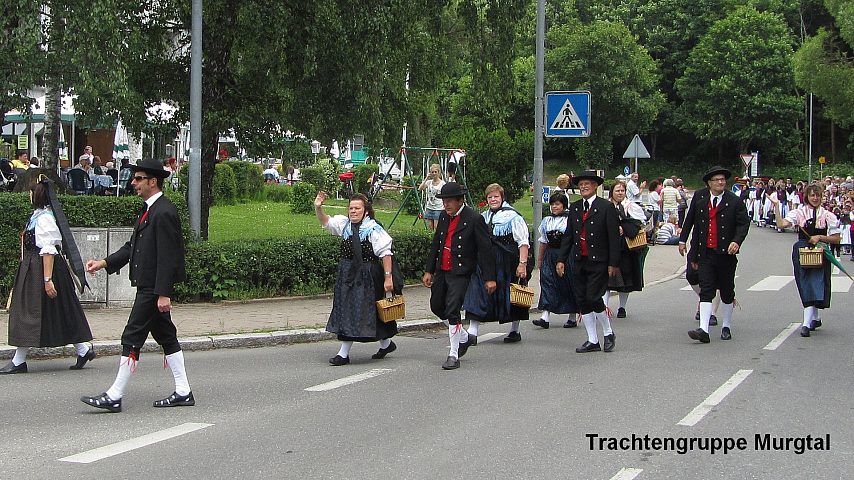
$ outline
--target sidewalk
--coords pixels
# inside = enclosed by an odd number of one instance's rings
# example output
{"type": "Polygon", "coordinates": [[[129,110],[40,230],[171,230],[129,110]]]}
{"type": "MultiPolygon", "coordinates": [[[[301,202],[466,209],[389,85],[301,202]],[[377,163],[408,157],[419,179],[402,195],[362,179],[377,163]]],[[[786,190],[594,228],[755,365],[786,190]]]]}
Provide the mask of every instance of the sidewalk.
{"type": "MultiPolygon", "coordinates": [[[[265,299],[241,302],[202,303],[176,305],[172,317],[180,336],[182,347],[187,350],[265,346],[336,338],[324,330],[332,304],[332,295],[318,296],[265,299]]],[[[131,308],[86,309],[86,314],[95,340],[94,344],[99,355],[118,354],[122,350],[119,340],[131,308]]],[[[406,321],[398,322],[400,331],[432,328],[442,324],[429,310],[430,290],[419,285],[412,285],[403,289],[406,300],[406,321]]],[[[645,264],[644,277],[647,285],[668,280],[679,275],[686,264],[675,246],[656,246],[650,248],[645,264]]],[[[68,346],[57,348],[34,349],[29,357],[50,356],[75,356],[73,348],[68,346]]],[[[8,332],[8,311],[0,312],[0,336],[8,332]]],[[[15,348],[0,343],[0,359],[11,358],[15,348]]],[[[538,272],[534,271],[531,284],[535,287],[535,307],[539,296],[538,272]]],[[[157,345],[150,339],[143,351],[158,351],[157,345]]]]}

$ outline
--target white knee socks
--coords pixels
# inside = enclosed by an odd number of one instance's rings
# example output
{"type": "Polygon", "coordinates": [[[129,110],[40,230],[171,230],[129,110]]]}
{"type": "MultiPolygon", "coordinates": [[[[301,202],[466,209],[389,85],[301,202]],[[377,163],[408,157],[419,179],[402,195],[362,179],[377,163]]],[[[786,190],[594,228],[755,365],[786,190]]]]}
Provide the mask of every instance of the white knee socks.
{"type": "Polygon", "coordinates": [[[817,317],[817,308],[813,306],[808,307],[804,307],[803,320],[803,326],[807,327],[811,327],[813,319],[817,317]]]}
{"type": "Polygon", "coordinates": [[[547,323],[550,321],[550,312],[546,310],[545,309],[542,313],[540,318],[547,323]]]}
{"type": "Polygon", "coordinates": [[[629,297],[629,292],[620,292],[619,295],[620,308],[625,308],[629,297]]]}
{"type": "MultiPolygon", "coordinates": [[[[467,333],[473,335],[477,336],[479,333],[479,324],[480,322],[475,320],[471,320],[470,323],[467,333]]],[[[454,327],[454,325],[450,325],[450,327],[454,327]]]]}
{"type": "Polygon", "coordinates": [[[379,341],[380,347],[381,348],[383,349],[388,348],[391,343],[391,339],[383,339],[379,341]]]}
{"type": "Polygon", "coordinates": [[[89,350],[89,347],[84,343],[75,343],[74,346],[77,352],[77,356],[81,356],[81,357],[87,354],[89,350]]]}
{"type": "Polygon", "coordinates": [[[350,341],[342,341],[341,346],[337,355],[343,358],[348,358],[349,354],[349,352],[354,342],[350,341]]]}
{"type": "Polygon", "coordinates": [[[511,327],[509,333],[518,332],[520,324],[520,321],[516,320],[518,321],[514,321],[511,323],[511,327]]]}
{"type": "Polygon", "coordinates": [[[598,339],[596,327],[596,313],[587,313],[582,316],[583,323],[587,332],[588,336],[588,341],[591,343],[598,343],[598,339]]]}
{"type": "Polygon", "coordinates": [[[727,304],[722,302],[720,305],[720,311],[722,319],[722,327],[730,328],[731,324],[732,316],[734,308],[734,303],[727,304]]]}
{"type": "Polygon", "coordinates": [[[108,389],[106,393],[109,398],[113,400],[120,400],[123,396],[126,387],[131,375],[136,368],[136,360],[126,356],[120,357],[120,362],[116,378],[112,386],[108,389]]]}
{"type": "Polygon", "coordinates": [[[175,393],[182,396],[188,395],[191,391],[186,373],[183,351],[179,351],[166,356],[166,361],[172,372],[175,385],[175,393]]]}
{"type": "Polygon", "coordinates": [[[700,302],[699,306],[700,308],[700,328],[708,333],[709,331],[710,318],[712,313],[712,302],[700,302]]]}
{"type": "Polygon", "coordinates": [[[463,328],[461,324],[449,326],[449,331],[450,349],[449,356],[456,358],[459,358],[459,347],[460,343],[467,342],[469,333],[463,328]]]}
{"type": "Polygon", "coordinates": [[[12,362],[14,366],[18,366],[24,363],[26,360],[27,355],[31,347],[17,347],[13,358],[12,362]]]}
{"type": "Polygon", "coordinates": [[[602,325],[603,332],[603,336],[611,335],[613,332],[611,327],[610,320],[606,311],[602,311],[604,312],[599,312],[595,313],[596,318],[597,322],[602,325]]]}

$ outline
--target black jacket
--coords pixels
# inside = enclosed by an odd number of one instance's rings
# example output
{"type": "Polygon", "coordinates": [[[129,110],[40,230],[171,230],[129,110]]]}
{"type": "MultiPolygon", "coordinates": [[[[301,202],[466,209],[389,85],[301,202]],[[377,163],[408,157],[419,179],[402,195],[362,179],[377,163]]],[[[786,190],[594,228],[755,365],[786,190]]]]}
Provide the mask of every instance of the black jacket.
{"type": "Polygon", "coordinates": [[[130,240],[114,253],[106,258],[108,273],[115,273],[125,265],[130,264],[130,279],[133,286],[154,289],[154,293],[160,296],[174,297],[174,285],[186,279],[185,266],[185,252],[180,221],[177,210],[170,200],[164,195],[157,199],[149,209],[147,217],[141,224],[137,222],[130,240]]]}
{"type": "MultiPolygon", "coordinates": [[[[492,250],[491,234],[482,216],[468,206],[464,206],[460,214],[460,219],[455,231],[451,247],[451,273],[459,275],[471,275],[475,270],[475,266],[480,266],[484,281],[494,281],[496,277],[495,256],[492,250]]],[[[439,218],[424,270],[429,273],[434,273],[441,268],[441,258],[450,221],[450,217],[444,210],[439,218]]]]}
{"type": "Polygon", "coordinates": [[[582,226],[585,228],[588,250],[588,262],[605,263],[609,266],[618,266],[621,253],[621,244],[622,240],[619,234],[619,220],[617,210],[611,202],[597,196],[592,202],[586,221],[583,220],[583,199],[573,202],[568,208],[568,221],[566,233],[562,238],[558,262],[567,263],[570,254],[577,263],[581,258],[580,242],[582,226]]]}
{"type": "MultiPolygon", "coordinates": [[[[747,236],[750,221],[744,201],[729,190],[724,190],[720,205],[717,210],[717,226],[718,238],[716,252],[726,254],[730,243],[734,242],[741,246],[747,236]]],[[[697,256],[705,255],[709,229],[709,207],[711,195],[708,187],[697,191],[693,197],[685,217],[680,238],[680,243],[687,243],[688,237],[692,230],[694,231],[691,240],[690,251],[694,251],[694,258],[689,258],[690,261],[695,261],[697,256]]]]}

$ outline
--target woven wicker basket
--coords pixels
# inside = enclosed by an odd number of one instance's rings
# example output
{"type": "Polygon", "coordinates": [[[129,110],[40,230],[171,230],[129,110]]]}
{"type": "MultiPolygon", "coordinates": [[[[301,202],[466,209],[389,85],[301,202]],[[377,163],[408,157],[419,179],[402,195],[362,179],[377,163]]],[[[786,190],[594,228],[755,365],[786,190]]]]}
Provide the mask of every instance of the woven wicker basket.
{"type": "Polygon", "coordinates": [[[802,268],[821,268],[823,264],[823,249],[817,248],[801,247],[803,248],[799,248],[799,261],[802,268]]]}
{"type": "Polygon", "coordinates": [[[513,283],[511,283],[511,290],[510,303],[515,306],[520,307],[529,308],[532,306],[534,297],[534,290],[529,287],[513,283]]]}
{"type": "Polygon", "coordinates": [[[646,232],[641,231],[634,237],[625,237],[629,250],[636,250],[641,249],[647,246],[647,239],[646,232]]]}
{"type": "Polygon", "coordinates": [[[379,320],[386,323],[405,318],[405,298],[401,295],[396,295],[391,297],[386,298],[376,301],[377,313],[379,320]]]}

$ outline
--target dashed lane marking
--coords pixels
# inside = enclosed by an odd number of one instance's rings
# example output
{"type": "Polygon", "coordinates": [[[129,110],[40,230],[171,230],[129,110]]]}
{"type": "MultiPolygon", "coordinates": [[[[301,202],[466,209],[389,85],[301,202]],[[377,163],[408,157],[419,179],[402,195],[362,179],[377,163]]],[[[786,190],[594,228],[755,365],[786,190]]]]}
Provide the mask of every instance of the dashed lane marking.
{"type": "Polygon", "coordinates": [[[59,461],[87,464],[106,458],[124,453],[199,430],[212,426],[214,424],[202,423],[185,423],[180,425],[134,438],[97,448],[84,452],[59,459],[59,461]]]}
{"type": "Polygon", "coordinates": [[[783,276],[771,275],[761,280],[749,288],[748,291],[779,291],[795,279],[793,276],[783,276]]]}
{"type": "Polygon", "coordinates": [[[320,392],[332,390],[382,375],[394,371],[394,369],[373,369],[366,372],[346,377],[314,386],[304,389],[305,391],[316,392],[320,392]]]}
{"type": "Polygon", "coordinates": [[[742,383],[754,370],[739,370],[700,404],[696,407],[687,415],[677,423],[677,425],[690,426],[694,426],[708,413],[716,406],[722,402],[724,398],[742,383]]]}
{"type": "Polygon", "coordinates": [[[637,477],[641,473],[643,472],[643,469],[636,468],[632,468],[624,467],[613,476],[610,480],[631,480],[637,477]]]}
{"type": "Polygon", "coordinates": [[[801,323],[792,323],[782,331],[770,342],[762,349],[772,351],[777,349],[790,335],[800,327],[801,323]]]}
{"type": "Polygon", "coordinates": [[[832,276],[831,279],[831,292],[848,292],[852,284],[852,280],[846,277],[842,276],[832,276]]]}

